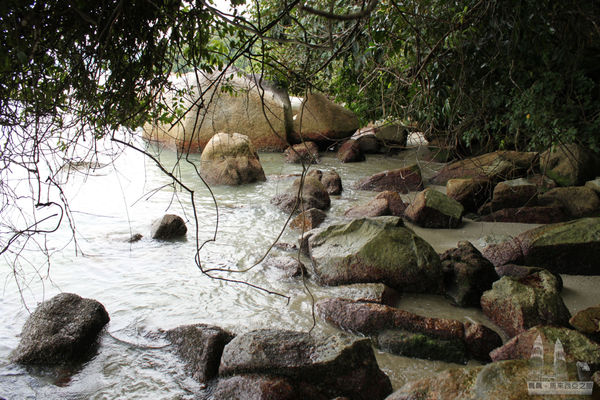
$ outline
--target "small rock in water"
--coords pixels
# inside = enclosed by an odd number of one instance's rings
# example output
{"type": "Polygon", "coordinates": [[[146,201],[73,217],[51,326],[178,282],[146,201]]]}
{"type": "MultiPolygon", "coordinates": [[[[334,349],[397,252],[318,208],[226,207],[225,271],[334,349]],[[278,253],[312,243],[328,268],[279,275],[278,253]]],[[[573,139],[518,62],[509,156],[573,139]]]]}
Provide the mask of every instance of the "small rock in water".
{"type": "Polygon", "coordinates": [[[137,234],[133,234],[127,241],[127,242],[132,243],[136,242],[142,239],[143,237],[143,235],[139,233],[135,233],[137,234]]]}
{"type": "Polygon", "coordinates": [[[153,239],[157,239],[164,240],[174,239],[184,237],[187,231],[187,228],[182,218],[176,215],[172,214],[167,214],[160,219],[155,221],[152,225],[152,230],[151,235],[153,239]]]}

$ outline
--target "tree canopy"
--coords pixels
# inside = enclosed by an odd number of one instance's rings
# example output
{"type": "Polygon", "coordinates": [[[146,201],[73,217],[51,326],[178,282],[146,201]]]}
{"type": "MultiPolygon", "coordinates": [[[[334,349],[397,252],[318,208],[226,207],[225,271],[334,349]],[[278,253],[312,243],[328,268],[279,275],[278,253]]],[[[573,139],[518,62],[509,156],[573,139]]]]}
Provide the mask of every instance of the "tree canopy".
{"type": "MultiPolygon", "coordinates": [[[[83,146],[93,158],[97,139],[109,137],[126,143],[123,135],[154,119],[173,121],[186,111],[163,103],[161,93],[172,88],[171,75],[182,72],[213,72],[233,65],[243,72],[260,74],[301,95],[308,90],[324,91],[356,112],[363,123],[380,119],[401,120],[423,131],[428,138],[440,140],[473,152],[475,148],[542,149],[554,144],[576,141],[596,151],[600,149],[600,3],[587,1],[515,0],[406,0],[352,0],[281,0],[229,1],[233,5],[245,4],[245,12],[219,10],[211,0],[100,0],[5,0],[0,3],[0,183],[4,210],[14,195],[6,177],[20,169],[35,182],[29,195],[35,207],[45,207],[53,201],[42,195],[42,186],[53,186],[58,166],[50,166],[52,155],[83,146]],[[44,163],[49,172],[39,172],[44,163]]],[[[37,221],[18,227],[4,221],[1,247],[6,251],[15,238],[36,231],[37,221]]]]}

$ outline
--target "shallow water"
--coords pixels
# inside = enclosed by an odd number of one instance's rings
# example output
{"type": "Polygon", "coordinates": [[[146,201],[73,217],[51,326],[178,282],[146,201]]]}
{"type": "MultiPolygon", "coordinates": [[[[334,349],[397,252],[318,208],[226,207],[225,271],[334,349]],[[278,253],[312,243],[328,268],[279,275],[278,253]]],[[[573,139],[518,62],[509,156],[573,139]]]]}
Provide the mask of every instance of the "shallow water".
{"type": "MultiPolygon", "coordinates": [[[[4,279],[0,308],[0,396],[9,399],[191,399],[199,385],[186,376],[181,362],[161,346],[167,345],[151,333],[185,324],[200,323],[214,324],[238,333],[262,327],[308,330],[313,326],[311,294],[316,300],[329,296],[332,290],[294,280],[281,280],[276,272],[259,265],[247,272],[217,275],[246,281],[282,295],[273,295],[246,285],[214,280],[201,273],[194,261],[195,249],[192,203],[187,193],[169,186],[170,182],[151,161],[132,151],[127,151],[115,162],[84,176],[75,176],[64,188],[72,208],[77,230],[77,252],[66,223],[59,232],[48,237],[46,245],[52,254],[49,265],[40,251],[24,252],[25,262],[16,265],[21,277],[15,282],[12,259],[0,260],[4,279]],[[9,363],[8,354],[18,345],[18,336],[30,308],[62,291],[96,299],[105,305],[111,318],[96,356],[73,374],[23,368],[9,363]],[[187,221],[189,230],[186,241],[158,242],[149,238],[151,221],[167,212],[179,214],[187,221]],[[144,234],[143,240],[135,243],[125,242],[134,233],[144,234]]],[[[288,217],[269,203],[270,198],[290,185],[301,166],[283,163],[282,154],[260,154],[267,178],[266,182],[234,188],[212,187],[219,206],[217,241],[207,243],[199,254],[202,268],[244,269],[254,265],[277,239],[288,217]]],[[[333,168],[341,175],[345,190],[341,196],[333,197],[327,223],[343,221],[343,212],[352,205],[373,197],[374,193],[352,190],[352,185],[362,177],[387,169],[397,168],[418,161],[426,177],[433,175],[442,165],[422,161],[422,150],[414,149],[393,156],[371,155],[365,163],[340,164],[333,155],[325,155],[318,169],[333,168]]],[[[413,229],[440,252],[455,246],[459,240],[469,240],[481,249],[487,243],[515,235],[534,226],[522,224],[500,224],[466,221],[461,229],[449,230],[413,229]]],[[[212,239],[217,221],[217,214],[210,194],[197,177],[191,164],[182,161],[176,171],[186,185],[195,190],[199,242],[212,239]]],[[[408,380],[425,376],[454,365],[377,353],[378,362],[397,388],[408,380]]],[[[406,295],[399,302],[400,307],[426,315],[461,319],[469,318],[492,325],[480,310],[455,308],[440,296],[406,295]]],[[[565,277],[565,301],[572,312],[600,302],[600,296],[595,289],[600,282],[597,278],[565,277]]],[[[286,228],[281,238],[283,242],[296,243],[299,234],[286,228]]],[[[177,154],[165,150],[160,157],[165,165],[173,165],[177,154]]],[[[335,332],[334,328],[317,319],[316,331],[335,332]]],[[[190,156],[191,161],[199,163],[199,156],[190,156]]],[[[282,250],[274,249],[272,255],[284,254],[282,250]]],[[[409,201],[414,193],[403,196],[409,201]]]]}

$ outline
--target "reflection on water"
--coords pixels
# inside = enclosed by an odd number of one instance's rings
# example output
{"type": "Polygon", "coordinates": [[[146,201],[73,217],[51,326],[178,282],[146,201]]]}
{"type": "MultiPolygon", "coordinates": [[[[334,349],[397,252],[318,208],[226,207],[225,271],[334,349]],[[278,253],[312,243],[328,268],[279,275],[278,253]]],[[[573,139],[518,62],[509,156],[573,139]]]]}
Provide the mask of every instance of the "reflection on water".
{"type": "MultiPolygon", "coordinates": [[[[26,273],[24,290],[19,293],[8,261],[3,260],[4,281],[0,307],[0,396],[9,399],[103,399],[192,398],[198,384],[186,376],[181,362],[160,347],[165,344],[150,333],[184,324],[201,323],[215,324],[238,333],[262,327],[307,330],[312,327],[311,298],[302,283],[294,280],[278,280],[272,272],[260,265],[243,274],[229,274],[231,278],[245,280],[288,297],[270,295],[243,285],[213,280],[202,274],[194,262],[195,248],[192,203],[186,192],[173,186],[152,162],[133,152],[128,152],[114,163],[102,168],[101,173],[73,179],[64,189],[71,203],[78,233],[77,240],[80,252],[76,256],[67,226],[49,239],[46,245],[53,254],[49,267],[40,252],[25,253],[29,269],[26,273]],[[8,363],[8,355],[18,344],[18,334],[28,314],[20,296],[30,308],[61,291],[70,292],[98,300],[105,305],[111,317],[98,354],[69,380],[8,363]],[[189,225],[187,241],[157,242],[149,238],[151,221],[167,212],[179,214],[189,225]],[[126,242],[136,232],[145,236],[134,244],[126,242]]],[[[195,174],[192,164],[183,160],[175,170],[186,184],[194,190],[199,243],[212,239],[218,222],[217,237],[202,248],[200,259],[202,268],[244,269],[253,265],[277,238],[287,217],[269,203],[269,199],[287,187],[301,170],[301,166],[282,163],[282,154],[261,154],[261,161],[268,178],[266,182],[238,187],[212,187],[218,202],[218,216],[209,192],[195,174]]],[[[327,223],[342,221],[344,211],[352,205],[373,197],[372,193],[352,190],[352,185],[365,176],[387,169],[397,168],[418,161],[426,177],[434,175],[440,164],[422,162],[417,151],[411,150],[396,156],[369,156],[366,163],[340,164],[333,155],[325,155],[319,168],[334,168],[341,175],[345,189],[342,195],[333,197],[327,223]]],[[[467,221],[462,228],[450,231],[413,228],[440,252],[455,245],[459,240],[470,240],[481,249],[489,238],[515,235],[532,225],[479,223],[467,221]]],[[[408,380],[428,375],[453,365],[378,353],[377,358],[396,388],[408,380]]],[[[454,308],[443,298],[432,296],[405,295],[398,306],[422,314],[464,320],[468,318],[490,324],[479,310],[454,308]]],[[[572,311],[600,302],[591,295],[598,281],[587,277],[584,285],[575,277],[565,277],[567,304],[572,311]]],[[[308,281],[307,286],[316,299],[327,297],[330,292],[308,281]]],[[[286,229],[280,241],[296,244],[298,233],[286,229]]],[[[160,159],[167,165],[173,165],[176,154],[164,151],[160,159]]],[[[317,320],[316,331],[334,332],[333,327],[317,320]]],[[[192,156],[189,161],[199,164],[199,156],[192,156]]],[[[403,196],[408,201],[415,195],[411,193],[403,196]]],[[[283,251],[275,249],[273,255],[282,255],[283,251]]]]}

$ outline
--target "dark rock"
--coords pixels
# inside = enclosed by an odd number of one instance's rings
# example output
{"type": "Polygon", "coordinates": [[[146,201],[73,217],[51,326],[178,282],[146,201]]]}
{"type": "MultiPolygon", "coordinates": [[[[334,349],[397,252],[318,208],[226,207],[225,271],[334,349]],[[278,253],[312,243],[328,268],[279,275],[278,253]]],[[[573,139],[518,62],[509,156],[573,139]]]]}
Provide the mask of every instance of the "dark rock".
{"type": "Polygon", "coordinates": [[[17,348],[11,355],[11,361],[23,364],[51,365],[82,361],[90,356],[101,330],[109,321],[109,317],[103,305],[95,300],[82,298],[76,294],[62,293],[40,304],[27,320],[22,330],[20,343],[17,348]]]}
{"type": "Polygon", "coordinates": [[[444,340],[430,337],[421,333],[416,333],[400,330],[385,330],[377,335],[375,341],[378,348],[386,352],[407,357],[413,357],[432,360],[442,360],[442,361],[466,364],[468,359],[464,341],[457,339],[444,340]]]}
{"type": "Polygon", "coordinates": [[[284,273],[287,278],[295,277],[308,276],[308,272],[305,267],[303,263],[296,258],[288,256],[281,256],[277,257],[273,257],[269,258],[265,261],[265,266],[276,268],[280,270],[284,273]]]}
{"type": "Polygon", "coordinates": [[[497,182],[501,180],[512,179],[523,175],[537,163],[538,153],[521,152],[513,151],[497,151],[492,153],[487,153],[480,156],[465,159],[454,162],[447,165],[432,179],[432,183],[440,185],[446,184],[449,179],[460,178],[472,178],[489,180],[493,182],[497,182]]]}
{"type": "Polygon", "coordinates": [[[320,393],[318,389],[308,384],[303,384],[299,385],[286,378],[273,376],[252,374],[245,374],[219,379],[214,388],[207,393],[200,395],[199,400],[231,400],[235,399],[252,400],[302,400],[306,399],[323,400],[329,400],[330,398],[320,393]]]}
{"type": "Polygon", "coordinates": [[[582,334],[577,331],[563,327],[549,326],[536,326],[516,336],[507,342],[503,346],[492,351],[490,355],[493,361],[497,361],[513,359],[530,359],[534,345],[534,343],[539,336],[543,348],[544,362],[552,365],[554,358],[556,341],[559,340],[562,346],[567,363],[574,365],[577,361],[586,362],[594,371],[600,367],[600,345],[592,341],[582,334]]]}
{"type": "Polygon", "coordinates": [[[385,190],[395,191],[401,193],[406,193],[423,189],[423,182],[419,166],[415,164],[410,166],[398,169],[385,171],[371,176],[362,180],[357,184],[356,188],[360,190],[387,191],[385,190]]]}
{"type": "Polygon", "coordinates": [[[317,164],[320,162],[319,155],[319,148],[314,142],[306,141],[289,147],[284,151],[285,162],[290,163],[298,163],[317,164]]]}
{"type": "Polygon", "coordinates": [[[304,179],[300,178],[295,181],[292,186],[284,193],[278,195],[271,199],[271,203],[275,205],[283,211],[287,213],[295,212],[301,212],[313,208],[324,210],[328,209],[330,205],[330,198],[328,193],[323,185],[317,178],[307,175],[304,179]],[[302,186],[302,190],[300,192],[300,186],[302,186]]]}
{"type": "Polygon", "coordinates": [[[442,288],[442,273],[438,255],[429,244],[403,225],[402,220],[397,217],[357,218],[346,224],[329,226],[310,235],[308,239],[309,253],[312,260],[316,275],[321,284],[334,285],[357,283],[381,282],[397,290],[415,292],[440,292],[442,288]]]}
{"type": "Polygon", "coordinates": [[[518,279],[507,276],[501,278],[493,284],[492,289],[484,293],[481,299],[481,306],[484,313],[511,337],[515,336],[524,331],[538,324],[568,325],[570,314],[557,290],[558,284],[557,280],[549,271],[542,270],[518,279]]]}
{"type": "Polygon", "coordinates": [[[600,218],[584,218],[572,221],[542,226],[522,233],[516,237],[503,243],[490,245],[484,249],[483,255],[493,263],[496,267],[505,264],[513,263],[544,268],[554,273],[561,273],[587,275],[600,274],[600,265],[598,261],[600,257],[600,218]]]}
{"type": "Polygon", "coordinates": [[[420,226],[428,228],[457,228],[461,223],[464,210],[463,206],[458,202],[448,197],[442,193],[430,188],[426,188],[425,190],[417,194],[412,203],[408,205],[404,213],[405,217],[420,226]]]}
{"type": "Polygon", "coordinates": [[[458,178],[454,179],[450,179],[446,184],[446,195],[451,198],[459,202],[467,212],[476,212],[491,196],[491,184],[488,179],[474,178],[458,178]]]}
{"type": "Polygon", "coordinates": [[[575,218],[579,218],[592,215],[600,211],[600,199],[595,191],[587,187],[561,187],[552,189],[539,196],[539,203],[542,205],[555,206],[564,208],[570,217],[575,218]]]}
{"type": "Polygon", "coordinates": [[[492,213],[485,215],[478,219],[479,221],[488,222],[511,222],[520,223],[543,224],[548,224],[562,222],[569,220],[569,217],[562,206],[551,205],[553,206],[539,206],[512,208],[507,208],[492,212],[492,213]]]}
{"type": "Polygon", "coordinates": [[[301,332],[274,330],[258,330],[235,337],[225,348],[219,371],[220,375],[259,373],[286,378],[297,383],[305,382],[315,386],[322,393],[330,397],[345,396],[354,399],[382,399],[392,392],[391,383],[386,375],[379,369],[369,340],[342,333],[320,337],[301,332]]]}
{"type": "Polygon", "coordinates": [[[316,228],[326,219],[327,215],[324,211],[315,208],[311,208],[301,213],[290,222],[290,227],[297,230],[306,231],[316,228]]]}
{"type": "Polygon", "coordinates": [[[495,331],[479,323],[466,322],[464,323],[465,335],[465,343],[470,355],[474,358],[485,362],[490,361],[490,352],[498,347],[502,346],[502,339],[495,331]]]}
{"type": "Polygon", "coordinates": [[[364,161],[365,157],[357,141],[350,139],[343,143],[338,150],[337,157],[340,161],[344,163],[357,162],[364,161]]]}
{"type": "Polygon", "coordinates": [[[130,243],[134,243],[140,241],[143,237],[143,235],[138,233],[134,234],[126,241],[130,243]]]}
{"type": "Polygon", "coordinates": [[[597,306],[589,307],[583,310],[578,311],[569,321],[570,325],[574,327],[578,331],[589,336],[598,342],[600,338],[600,305],[597,306]]]}
{"type": "Polygon", "coordinates": [[[353,207],[345,212],[345,216],[351,218],[386,216],[388,215],[395,216],[402,216],[406,208],[406,205],[398,193],[391,191],[385,191],[380,193],[372,200],[366,204],[353,207]]]}
{"type": "Polygon", "coordinates": [[[221,357],[225,345],[233,339],[233,335],[218,327],[201,324],[193,325],[181,326],[166,332],[167,339],[175,346],[177,354],[184,360],[194,379],[202,383],[207,382],[217,376],[221,357]]]}
{"type": "Polygon", "coordinates": [[[154,221],[152,225],[151,234],[152,239],[167,240],[180,238],[186,236],[187,228],[182,218],[176,215],[172,214],[166,214],[159,220],[154,221]]]}
{"type": "Polygon", "coordinates": [[[383,145],[382,141],[375,136],[374,130],[370,127],[366,127],[358,130],[355,133],[351,138],[357,142],[363,154],[376,154],[382,152],[383,145]]]}
{"type": "Polygon", "coordinates": [[[478,250],[469,242],[458,242],[458,248],[447,250],[440,257],[444,274],[445,293],[449,297],[458,305],[462,307],[480,307],[480,298],[484,291],[491,289],[493,282],[497,280],[498,276],[491,262],[484,258],[478,250]]]}
{"type": "Polygon", "coordinates": [[[209,184],[224,185],[237,185],[267,180],[260,162],[258,154],[252,145],[248,137],[237,133],[230,134],[224,133],[218,133],[211,138],[202,152],[201,159],[201,168],[200,172],[203,179],[209,184]]]}
{"type": "Polygon", "coordinates": [[[576,144],[569,144],[556,147],[545,152],[540,155],[539,162],[541,171],[552,179],[560,186],[572,186],[583,185],[588,180],[594,178],[600,169],[600,163],[598,155],[587,149],[576,144]]]}

